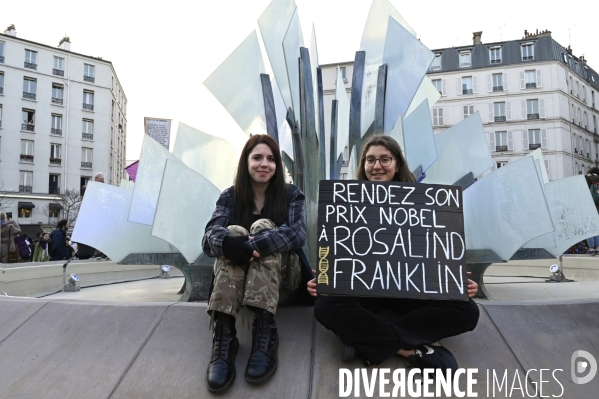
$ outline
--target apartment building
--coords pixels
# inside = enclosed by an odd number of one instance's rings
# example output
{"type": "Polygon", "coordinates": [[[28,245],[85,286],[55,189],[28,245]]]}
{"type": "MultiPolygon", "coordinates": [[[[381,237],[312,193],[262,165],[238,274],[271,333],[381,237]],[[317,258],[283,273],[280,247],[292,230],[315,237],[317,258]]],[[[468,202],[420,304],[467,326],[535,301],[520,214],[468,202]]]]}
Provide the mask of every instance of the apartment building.
{"type": "Polygon", "coordinates": [[[69,37],[62,38],[57,48],[17,37],[15,26],[10,26],[0,37],[0,209],[10,213],[22,225],[52,224],[63,215],[57,197],[68,189],[80,190],[98,172],[104,172],[106,183],[117,185],[124,176],[127,122],[127,98],[111,62],[95,57],[83,55],[71,51],[69,37]]]}
{"type": "MultiPolygon", "coordinates": [[[[433,50],[435,57],[427,75],[442,96],[430,112],[436,134],[456,124],[476,112],[480,113],[494,162],[495,169],[524,156],[537,148],[542,149],[546,166],[551,180],[585,173],[599,162],[599,136],[597,136],[599,76],[587,63],[583,56],[575,56],[571,48],[562,46],[553,39],[549,31],[529,33],[525,31],[522,39],[482,44],[482,32],[474,32],[472,44],[433,50]]],[[[323,65],[323,78],[325,117],[325,128],[330,132],[330,116],[331,102],[335,97],[336,66],[347,70],[346,91],[350,94],[353,61],[344,63],[323,65]]]]}

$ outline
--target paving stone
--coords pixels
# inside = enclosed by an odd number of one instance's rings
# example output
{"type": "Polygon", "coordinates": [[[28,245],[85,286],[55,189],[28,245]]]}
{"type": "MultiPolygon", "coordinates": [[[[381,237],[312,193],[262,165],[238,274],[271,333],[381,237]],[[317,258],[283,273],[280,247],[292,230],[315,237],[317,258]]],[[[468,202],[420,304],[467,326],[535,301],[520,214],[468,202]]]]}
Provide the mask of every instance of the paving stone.
{"type": "MultiPolygon", "coordinates": [[[[164,317],[113,395],[111,399],[140,398],[195,398],[212,396],[205,386],[205,372],[211,356],[212,342],[212,332],[208,330],[210,319],[206,313],[206,307],[195,304],[179,304],[169,308],[164,317]]],[[[311,307],[283,307],[278,310],[276,319],[280,339],[278,368],[274,376],[263,385],[255,386],[245,382],[244,374],[251,347],[251,331],[241,326],[241,321],[238,317],[237,329],[240,346],[236,361],[236,378],[233,385],[224,395],[228,398],[307,398],[310,380],[310,358],[312,337],[313,311],[311,307]]],[[[252,313],[248,312],[249,323],[254,319],[252,313]]]]}
{"type": "Polygon", "coordinates": [[[30,317],[48,302],[47,300],[35,299],[25,300],[21,298],[0,297],[0,343],[20,326],[30,317]]]}
{"type": "Polygon", "coordinates": [[[23,324],[0,345],[0,398],[42,398],[46,399],[87,398],[107,398],[157,324],[169,304],[107,304],[100,302],[67,302],[57,301],[48,303],[23,324]]]}

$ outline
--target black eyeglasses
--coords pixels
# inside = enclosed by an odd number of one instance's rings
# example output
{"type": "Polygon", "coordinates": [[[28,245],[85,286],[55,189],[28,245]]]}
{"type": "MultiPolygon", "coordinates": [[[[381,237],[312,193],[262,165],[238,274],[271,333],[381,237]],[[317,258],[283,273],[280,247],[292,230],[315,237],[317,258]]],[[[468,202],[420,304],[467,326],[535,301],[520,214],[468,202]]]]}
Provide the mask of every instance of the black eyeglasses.
{"type": "Polygon", "coordinates": [[[369,166],[373,166],[375,165],[378,160],[380,164],[380,165],[384,167],[389,166],[395,158],[390,157],[374,158],[376,157],[369,156],[368,157],[364,157],[365,163],[365,164],[369,166]]]}

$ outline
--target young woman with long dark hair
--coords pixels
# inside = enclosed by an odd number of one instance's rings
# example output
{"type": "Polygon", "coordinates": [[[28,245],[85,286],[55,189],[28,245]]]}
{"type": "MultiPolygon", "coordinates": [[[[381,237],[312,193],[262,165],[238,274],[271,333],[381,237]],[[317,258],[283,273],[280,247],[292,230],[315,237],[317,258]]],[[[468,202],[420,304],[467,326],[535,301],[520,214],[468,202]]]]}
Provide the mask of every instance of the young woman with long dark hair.
{"type": "MultiPolygon", "coordinates": [[[[317,298],[314,307],[316,320],[339,336],[344,345],[342,360],[349,361],[361,354],[367,363],[379,364],[394,354],[398,354],[407,358],[413,367],[457,370],[457,360],[445,347],[430,345],[438,340],[473,330],[477,325],[479,313],[476,303],[471,299],[478,290],[478,284],[468,279],[469,301],[431,300],[388,298],[327,296],[317,297],[317,282],[313,279],[307,283],[307,290],[313,296],[317,298]],[[392,320],[384,320],[376,314],[384,308],[390,308],[398,313],[399,317],[392,320]]],[[[376,135],[372,137],[364,144],[357,173],[358,180],[379,181],[416,182],[397,142],[389,136],[376,135]]]]}
{"type": "Polygon", "coordinates": [[[235,377],[234,361],[238,348],[235,325],[236,318],[242,308],[249,308],[254,312],[252,349],[245,373],[246,381],[256,384],[267,381],[277,369],[278,332],[274,318],[278,305],[293,301],[303,273],[305,285],[312,271],[306,261],[300,262],[298,255],[305,260],[301,248],[306,242],[306,229],[304,217],[304,195],[299,188],[285,182],[280,149],[272,137],[265,135],[254,135],[247,141],[240,156],[234,186],[222,192],[214,212],[206,227],[203,239],[203,249],[206,254],[217,258],[214,267],[214,280],[207,311],[214,322],[212,357],[208,366],[206,377],[208,390],[221,393],[231,385],[235,377]]]}

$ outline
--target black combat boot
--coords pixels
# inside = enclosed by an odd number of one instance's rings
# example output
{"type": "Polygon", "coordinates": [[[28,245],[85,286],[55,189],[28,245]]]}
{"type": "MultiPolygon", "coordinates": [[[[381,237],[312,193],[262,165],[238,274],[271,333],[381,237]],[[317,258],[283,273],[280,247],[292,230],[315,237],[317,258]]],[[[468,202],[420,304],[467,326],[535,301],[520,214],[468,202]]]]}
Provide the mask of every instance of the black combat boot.
{"type": "Polygon", "coordinates": [[[255,315],[252,330],[253,339],[251,352],[246,369],[245,375],[246,379],[249,383],[258,384],[266,381],[275,373],[278,363],[278,334],[273,314],[263,309],[258,308],[254,308],[255,315]]]}
{"type": "Polygon", "coordinates": [[[213,342],[212,357],[207,369],[206,376],[207,389],[212,392],[222,392],[231,386],[236,376],[235,363],[235,359],[238,349],[238,340],[236,336],[235,319],[233,316],[220,312],[216,312],[215,317],[215,325],[213,333],[213,342]]]}

